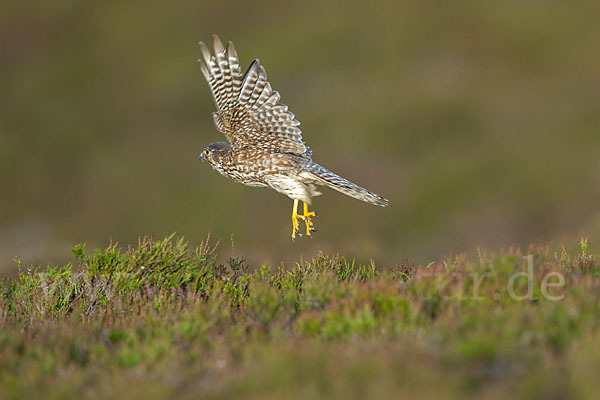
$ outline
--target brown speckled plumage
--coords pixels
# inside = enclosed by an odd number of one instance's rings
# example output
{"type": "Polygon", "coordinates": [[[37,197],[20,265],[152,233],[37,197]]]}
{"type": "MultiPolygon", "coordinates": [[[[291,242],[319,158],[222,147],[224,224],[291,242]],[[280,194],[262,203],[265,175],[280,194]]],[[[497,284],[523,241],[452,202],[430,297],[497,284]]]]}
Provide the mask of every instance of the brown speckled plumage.
{"type": "MultiPolygon", "coordinates": [[[[286,105],[279,103],[280,95],[270,87],[265,70],[256,58],[243,76],[234,45],[230,42],[224,47],[218,36],[214,35],[214,56],[204,43],[200,42],[203,58],[198,61],[211,90],[217,109],[213,114],[213,120],[218,130],[225,134],[229,143],[218,142],[208,145],[199,157],[209,162],[214,169],[237,182],[250,186],[269,187],[294,199],[310,205],[312,197],[321,195],[316,186],[325,185],[357,199],[380,206],[387,206],[388,200],[344,179],[311,160],[311,151],[303,141],[299,123],[286,105]]],[[[296,215],[296,200],[293,218],[306,219],[308,236],[312,228],[309,216],[296,215]]],[[[293,234],[295,238],[296,222],[293,234]]]]}

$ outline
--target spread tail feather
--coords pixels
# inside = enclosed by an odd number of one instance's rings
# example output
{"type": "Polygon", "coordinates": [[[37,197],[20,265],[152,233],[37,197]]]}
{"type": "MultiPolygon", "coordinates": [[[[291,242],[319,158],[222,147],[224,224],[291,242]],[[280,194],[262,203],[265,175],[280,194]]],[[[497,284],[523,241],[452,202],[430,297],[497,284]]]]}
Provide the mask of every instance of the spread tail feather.
{"type": "Polygon", "coordinates": [[[389,201],[381,196],[367,190],[351,182],[316,163],[311,163],[311,165],[307,168],[316,180],[324,185],[328,186],[344,194],[359,200],[379,206],[384,207],[388,206],[389,201]]]}

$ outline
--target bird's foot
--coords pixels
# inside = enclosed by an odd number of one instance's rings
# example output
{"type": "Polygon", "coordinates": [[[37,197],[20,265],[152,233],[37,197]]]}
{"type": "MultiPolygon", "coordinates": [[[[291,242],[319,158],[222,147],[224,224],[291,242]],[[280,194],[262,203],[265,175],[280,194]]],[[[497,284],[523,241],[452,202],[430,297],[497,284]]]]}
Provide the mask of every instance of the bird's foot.
{"type": "Polygon", "coordinates": [[[292,217],[292,241],[294,241],[297,235],[301,236],[302,235],[298,233],[299,227],[299,222],[298,220],[302,217],[300,216],[299,216],[297,212],[298,200],[294,200],[294,203],[292,217]]]}
{"type": "Polygon", "coordinates": [[[299,231],[299,221],[301,218],[304,222],[306,227],[306,234],[309,238],[313,232],[317,232],[311,218],[316,216],[316,212],[308,212],[308,207],[306,203],[304,203],[304,213],[301,215],[297,213],[298,200],[294,200],[294,204],[292,216],[292,240],[296,240],[295,239],[297,235],[301,237],[302,235],[299,231]]]}
{"type": "Polygon", "coordinates": [[[301,216],[297,215],[293,215],[292,218],[292,228],[293,226],[292,233],[292,241],[294,241],[296,237],[296,235],[301,236],[303,236],[298,232],[299,230],[299,224],[298,220],[299,220],[301,216]]]}
{"type": "Polygon", "coordinates": [[[304,220],[306,228],[306,236],[311,237],[312,232],[316,232],[316,229],[314,228],[314,224],[311,219],[311,217],[316,217],[316,213],[313,211],[309,212],[308,207],[306,203],[304,203],[304,212],[302,216],[298,216],[304,220]]]}

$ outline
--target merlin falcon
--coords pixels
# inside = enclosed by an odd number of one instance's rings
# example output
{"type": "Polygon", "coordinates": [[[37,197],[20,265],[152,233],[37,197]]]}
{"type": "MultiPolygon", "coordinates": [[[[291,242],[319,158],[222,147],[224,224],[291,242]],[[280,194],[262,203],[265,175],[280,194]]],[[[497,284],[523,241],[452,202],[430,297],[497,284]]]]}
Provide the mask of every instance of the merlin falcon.
{"type": "Polygon", "coordinates": [[[321,195],[316,186],[327,186],[351,197],[379,206],[388,206],[388,200],[357,185],[328,170],[311,159],[311,151],[303,141],[299,124],[286,105],[280,103],[280,94],[271,88],[265,70],[256,58],[243,75],[235,47],[230,41],[226,48],[217,35],[213,35],[214,56],[203,42],[199,43],[203,56],[198,62],[211,90],[217,111],[212,113],[215,126],[227,137],[227,142],[214,142],[205,147],[198,158],[207,162],[222,175],[240,183],[250,186],[271,188],[293,199],[292,220],[292,241],[299,235],[299,220],[304,222],[306,235],[310,237],[315,230],[313,219],[317,214],[308,210],[312,197],[321,195]],[[303,214],[298,214],[299,201],[303,202],[303,214]]]}

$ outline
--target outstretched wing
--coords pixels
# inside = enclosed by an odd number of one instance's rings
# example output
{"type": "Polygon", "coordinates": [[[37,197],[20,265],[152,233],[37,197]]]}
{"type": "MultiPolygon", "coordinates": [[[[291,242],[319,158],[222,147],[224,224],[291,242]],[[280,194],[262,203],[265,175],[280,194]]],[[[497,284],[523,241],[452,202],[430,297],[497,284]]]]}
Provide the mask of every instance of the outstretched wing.
{"type": "Polygon", "coordinates": [[[267,73],[256,58],[243,76],[234,45],[229,41],[226,49],[217,35],[213,35],[214,41],[214,56],[203,42],[199,43],[204,57],[198,61],[211,90],[217,109],[213,116],[215,124],[220,131],[224,133],[231,144],[238,147],[252,146],[269,148],[273,151],[294,153],[309,158],[312,153],[302,140],[301,131],[298,127],[299,123],[286,105],[279,103],[280,97],[278,92],[273,90],[267,80],[267,73]]]}

